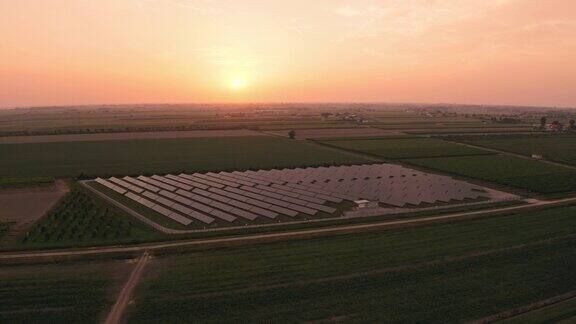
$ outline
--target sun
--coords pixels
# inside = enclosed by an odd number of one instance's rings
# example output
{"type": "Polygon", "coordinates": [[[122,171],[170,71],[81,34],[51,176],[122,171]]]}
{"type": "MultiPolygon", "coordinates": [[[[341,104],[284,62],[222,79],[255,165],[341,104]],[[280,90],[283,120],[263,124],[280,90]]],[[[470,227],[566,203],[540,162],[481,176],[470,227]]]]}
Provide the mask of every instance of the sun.
{"type": "Polygon", "coordinates": [[[229,87],[234,91],[240,91],[244,89],[248,86],[248,81],[246,77],[240,76],[235,76],[231,78],[229,82],[229,87]]]}

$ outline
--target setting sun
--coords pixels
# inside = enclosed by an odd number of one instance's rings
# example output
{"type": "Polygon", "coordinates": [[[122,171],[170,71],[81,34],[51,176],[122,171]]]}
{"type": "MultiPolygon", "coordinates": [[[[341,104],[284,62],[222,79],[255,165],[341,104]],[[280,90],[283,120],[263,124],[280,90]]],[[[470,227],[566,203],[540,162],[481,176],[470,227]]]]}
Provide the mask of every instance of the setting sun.
{"type": "Polygon", "coordinates": [[[246,78],[242,76],[235,76],[230,80],[229,87],[234,91],[239,91],[244,89],[247,87],[248,83],[246,78]]]}

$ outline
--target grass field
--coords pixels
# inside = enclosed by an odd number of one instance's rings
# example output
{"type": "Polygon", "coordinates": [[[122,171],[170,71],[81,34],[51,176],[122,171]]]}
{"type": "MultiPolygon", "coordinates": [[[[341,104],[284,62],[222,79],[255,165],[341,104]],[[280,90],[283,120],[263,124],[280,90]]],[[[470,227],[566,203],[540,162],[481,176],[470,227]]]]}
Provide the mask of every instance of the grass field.
{"type": "Polygon", "coordinates": [[[0,145],[0,177],[32,177],[43,176],[66,177],[77,176],[81,173],[92,176],[162,173],[185,171],[189,172],[210,170],[283,167],[312,165],[357,163],[368,161],[361,158],[305,143],[275,137],[257,136],[258,137],[139,140],[95,142],[72,142],[21,144],[10,144],[0,145]]]}
{"type": "Polygon", "coordinates": [[[550,323],[558,323],[564,321],[564,323],[572,323],[576,321],[576,298],[574,298],[569,300],[527,313],[500,322],[504,324],[527,324],[550,323]]]}
{"type": "Polygon", "coordinates": [[[534,160],[530,160],[512,156],[504,155],[491,155],[487,156],[476,156],[456,157],[409,159],[404,161],[411,164],[426,168],[492,182],[499,184],[544,194],[576,191],[576,171],[564,167],[548,164],[534,160]]]}
{"type": "Polygon", "coordinates": [[[39,221],[20,239],[19,243],[28,247],[78,246],[101,244],[128,243],[139,242],[161,237],[157,233],[145,225],[139,223],[131,217],[111,208],[95,198],[87,194],[79,188],[75,188],[51,211],[39,221]]]}
{"type": "Polygon", "coordinates": [[[8,266],[0,267],[0,319],[1,323],[96,323],[101,322],[107,310],[113,304],[114,295],[117,291],[118,279],[124,280],[127,275],[126,265],[118,262],[69,264],[62,265],[8,266]]]}
{"type": "Polygon", "coordinates": [[[291,322],[340,320],[358,322],[456,322],[479,318],[573,290],[576,284],[573,273],[576,269],[575,206],[558,209],[487,219],[409,229],[262,245],[202,251],[189,255],[162,258],[151,264],[132,306],[128,323],[160,322],[291,322]]]}
{"type": "Polygon", "coordinates": [[[349,150],[362,152],[384,157],[384,158],[397,159],[448,156],[479,155],[484,154],[493,154],[484,150],[472,148],[462,145],[446,142],[438,139],[426,138],[401,138],[397,139],[391,138],[389,139],[374,139],[352,140],[330,140],[322,141],[321,143],[349,150]]]}
{"type": "Polygon", "coordinates": [[[498,137],[491,136],[483,138],[475,137],[469,139],[465,137],[460,140],[476,145],[492,148],[504,151],[512,152],[528,156],[535,154],[541,155],[546,159],[563,163],[572,164],[576,164],[576,136],[567,136],[563,137],[555,136],[540,137],[530,136],[504,136],[498,137]]]}

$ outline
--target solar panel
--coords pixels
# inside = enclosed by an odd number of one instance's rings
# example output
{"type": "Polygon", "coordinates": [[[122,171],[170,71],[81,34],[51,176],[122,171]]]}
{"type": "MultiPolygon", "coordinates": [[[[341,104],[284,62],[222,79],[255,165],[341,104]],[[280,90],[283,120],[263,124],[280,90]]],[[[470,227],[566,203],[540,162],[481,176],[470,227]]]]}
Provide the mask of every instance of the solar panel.
{"type": "Polygon", "coordinates": [[[113,177],[112,177],[108,179],[109,181],[128,189],[137,193],[140,193],[144,191],[145,190],[141,188],[133,185],[117,178],[113,177]]]}
{"type": "Polygon", "coordinates": [[[152,179],[148,177],[143,176],[139,176],[137,179],[148,183],[160,188],[170,191],[174,191],[178,188],[175,187],[156,180],[152,179]]]}
{"type": "Polygon", "coordinates": [[[205,197],[209,197],[208,201],[211,201],[210,206],[218,208],[225,211],[249,220],[255,220],[258,216],[254,214],[236,207],[225,203],[225,202],[215,200],[225,200],[227,203],[230,199],[223,197],[217,195],[201,189],[194,189],[194,193],[205,196],[205,197]]]}
{"type": "Polygon", "coordinates": [[[193,222],[189,219],[177,213],[171,211],[161,206],[156,204],[151,201],[136,195],[132,193],[127,193],[126,196],[127,197],[163,215],[181,224],[188,225],[193,222]]]}
{"type": "Polygon", "coordinates": [[[210,187],[208,185],[197,182],[190,180],[174,175],[167,175],[166,178],[186,184],[190,186],[202,189],[206,189],[210,187]]]}
{"type": "Polygon", "coordinates": [[[184,206],[176,202],[157,195],[153,193],[146,192],[144,195],[166,206],[176,210],[185,214],[186,215],[196,219],[204,223],[209,224],[214,222],[214,218],[210,217],[198,212],[184,206]]]}
{"type": "Polygon", "coordinates": [[[116,192],[120,194],[123,194],[127,192],[128,191],[115,185],[106,180],[99,178],[98,178],[94,181],[116,192]]]}
{"type": "MultiPolygon", "coordinates": [[[[192,175],[180,174],[179,176],[186,179],[190,180],[207,185],[210,187],[223,188],[225,185],[211,181],[201,177],[197,177],[196,175],[192,175]]],[[[204,188],[202,189],[206,189],[208,188],[204,188]]]]}
{"type": "Polygon", "coordinates": [[[144,182],[130,177],[124,177],[123,180],[124,180],[152,192],[159,192],[161,189],[144,182]]]}
{"type": "MultiPolygon", "coordinates": [[[[160,194],[164,195],[181,203],[185,205],[201,211],[206,213],[210,215],[229,222],[235,221],[236,217],[223,212],[219,210],[214,208],[181,196],[180,195],[171,193],[167,191],[161,191],[160,194]]],[[[183,190],[183,193],[190,194],[193,198],[196,194],[191,194],[183,190]]],[[[209,203],[213,203],[210,200],[209,203]]]]}
{"type": "Polygon", "coordinates": [[[181,189],[187,190],[191,190],[192,188],[191,186],[172,180],[165,177],[155,175],[151,177],[153,178],[152,179],[168,184],[181,189]]]}

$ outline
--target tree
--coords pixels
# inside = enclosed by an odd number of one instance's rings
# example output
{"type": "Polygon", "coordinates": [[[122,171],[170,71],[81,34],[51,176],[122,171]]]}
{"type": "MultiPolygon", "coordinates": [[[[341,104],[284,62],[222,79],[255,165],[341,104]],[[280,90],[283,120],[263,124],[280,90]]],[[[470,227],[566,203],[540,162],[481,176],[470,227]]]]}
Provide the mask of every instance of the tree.
{"type": "Polygon", "coordinates": [[[288,135],[290,139],[295,139],[296,135],[296,134],[295,130],[290,130],[292,131],[289,131],[288,135]]]}
{"type": "Polygon", "coordinates": [[[572,118],[569,122],[569,129],[573,131],[576,130],[576,121],[573,119],[572,118]]]}
{"type": "Polygon", "coordinates": [[[543,129],[541,130],[545,129],[547,123],[547,119],[544,115],[542,118],[541,116],[540,123],[540,129],[543,129]]]}

